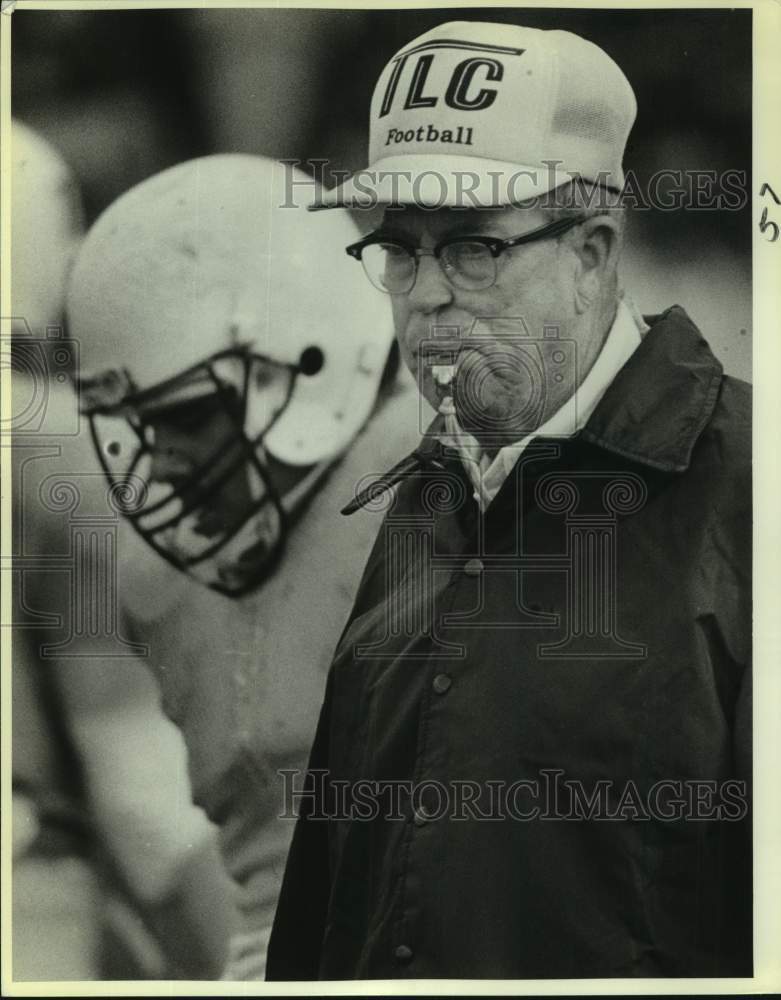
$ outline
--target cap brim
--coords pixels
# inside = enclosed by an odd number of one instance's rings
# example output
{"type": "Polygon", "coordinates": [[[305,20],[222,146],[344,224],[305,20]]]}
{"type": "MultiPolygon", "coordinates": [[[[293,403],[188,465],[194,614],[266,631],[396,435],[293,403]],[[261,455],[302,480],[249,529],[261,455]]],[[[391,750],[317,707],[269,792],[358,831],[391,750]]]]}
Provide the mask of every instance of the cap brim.
{"type": "Polygon", "coordinates": [[[345,208],[353,210],[370,210],[380,206],[415,206],[427,209],[454,207],[477,209],[502,207],[526,201],[571,181],[574,176],[567,171],[544,165],[528,166],[476,157],[424,154],[387,157],[354,174],[343,184],[329,191],[320,190],[317,201],[307,207],[311,212],[331,208],[345,208]]]}

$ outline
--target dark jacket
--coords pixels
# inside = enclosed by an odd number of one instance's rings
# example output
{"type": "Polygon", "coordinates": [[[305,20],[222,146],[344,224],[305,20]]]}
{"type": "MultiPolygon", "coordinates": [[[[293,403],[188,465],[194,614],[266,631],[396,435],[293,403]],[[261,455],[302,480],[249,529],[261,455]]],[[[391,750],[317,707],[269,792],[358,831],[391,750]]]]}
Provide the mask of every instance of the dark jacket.
{"type": "Polygon", "coordinates": [[[429,435],[388,509],[332,667],[270,945],[267,979],[498,978],[751,975],[751,866],[747,787],[750,765],[751,408],[749,386],[727,376],[684,311],[677,306],[650,320],[651,328],[576,438],[532,442],[484,516],[479,513],[465,470],[429,435]]]}

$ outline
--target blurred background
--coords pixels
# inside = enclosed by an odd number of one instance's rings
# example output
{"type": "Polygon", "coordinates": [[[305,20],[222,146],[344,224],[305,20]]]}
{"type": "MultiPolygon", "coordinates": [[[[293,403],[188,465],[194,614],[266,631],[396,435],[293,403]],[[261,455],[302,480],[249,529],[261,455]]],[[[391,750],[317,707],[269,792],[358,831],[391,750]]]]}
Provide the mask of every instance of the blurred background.
{"type": "MultiPolygon", "coordinates": [[[[643,188],[657,170],[743,171],[750,184],[752,124],[751,10],[580,11],[482,8],[456,10],[303,10],[15,11],[12,32],[12,112],[36,128],[60,150],[81,183],[88,224],[121,192],[146,177],[184,159],[215,152],[242,151],[276,157],[328,158],[335,169],[357,169],[365,166],[371,91],[384,64],[397,49],[419,34],[447,20],[490,20],[572,30],[602,46],[624,70],[637,95],[639,114],[624,158],[643,188]]],[[[675,303],[685,306],[731,374],[751,379],[751,221],[749,199],[741,211],[641,211],[632,213],[623,273],[625,286],[644,313],[656,313],[675,303]]]]}

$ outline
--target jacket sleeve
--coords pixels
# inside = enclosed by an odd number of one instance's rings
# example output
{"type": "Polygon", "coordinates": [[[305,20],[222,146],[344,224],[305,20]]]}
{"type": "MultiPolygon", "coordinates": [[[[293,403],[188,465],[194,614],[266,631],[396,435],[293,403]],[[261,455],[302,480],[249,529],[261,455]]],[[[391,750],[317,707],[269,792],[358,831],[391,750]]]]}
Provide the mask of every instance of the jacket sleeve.
{"type": "Polygon", "coordinates": [[[326,792],[333,672],[329,676],[301,797],[298,817],[290,849],[268,948],[266,970],[266,981],[317,980],[330,892],[330,881],[326,792]]]}

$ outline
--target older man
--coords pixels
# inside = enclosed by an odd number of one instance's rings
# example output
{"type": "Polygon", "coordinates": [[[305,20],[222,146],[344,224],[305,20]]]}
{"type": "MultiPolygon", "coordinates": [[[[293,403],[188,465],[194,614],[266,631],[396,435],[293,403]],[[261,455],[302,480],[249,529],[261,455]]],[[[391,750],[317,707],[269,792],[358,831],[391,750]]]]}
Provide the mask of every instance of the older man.
{"type": "Polygon", "coordinates": [[[748,816],[751,499],[749,387],[726,376],[695,325],[678,305],[643,320],[620,293],[616,272],[622,237],[622,157],[636,107],[630,84],[607,54],[574,34],[489,24],[449,23],[409,43],[386,66],[372,100],[370,167],[315,207],[386,205],[381,226],[349,249],[375,285],[390,294],[401,353],[439,415],[414,453],[347,505],[388,508],[334,660],[307,779],[289,778],[289,802],[300,811],[269,950],[268,978],[707,976],[751,974],[751,878],[748,816]]]}

